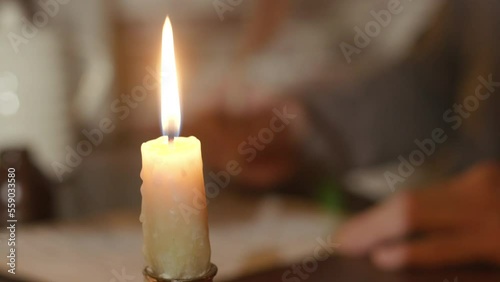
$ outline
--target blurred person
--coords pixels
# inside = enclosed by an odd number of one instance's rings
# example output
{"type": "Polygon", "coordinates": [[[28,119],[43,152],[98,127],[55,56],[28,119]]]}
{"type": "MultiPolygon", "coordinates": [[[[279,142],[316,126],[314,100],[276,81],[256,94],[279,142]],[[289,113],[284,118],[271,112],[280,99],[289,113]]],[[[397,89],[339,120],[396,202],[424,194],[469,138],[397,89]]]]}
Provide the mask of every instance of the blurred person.
{"type": "Polygon", "coordinates": [[[389,269],[411,266],[431,267],[474,262],[500,263],[500,110],[500,38],[496,34],[499,21],[500,4],[496,1],[340,1],[265,1],[261,0],[218,11],[231,23],[249,6],[252,12],[238,34],[242,35],[232,49],[224,45],[224,57],[233,58],[217,69],[208,67],[199,74],[210,82],[188,90],[200,109],[185,118],[184,134],[196,134],[202,141],[205,161],[214,172],[224,171],[228,161],[235,160],[241,165],[241,172],[230,180],[232,184],[262,190],[290,186],[310,174],[316,180],[307,185],[309,191],[322,179],[340,179],[347,193],[380,203],[347,221],[337,235],[341,253],[355,256],[369,255],[378,266],[389,269]],[[200,91],[216,94],[204,100],[200,91]]]}

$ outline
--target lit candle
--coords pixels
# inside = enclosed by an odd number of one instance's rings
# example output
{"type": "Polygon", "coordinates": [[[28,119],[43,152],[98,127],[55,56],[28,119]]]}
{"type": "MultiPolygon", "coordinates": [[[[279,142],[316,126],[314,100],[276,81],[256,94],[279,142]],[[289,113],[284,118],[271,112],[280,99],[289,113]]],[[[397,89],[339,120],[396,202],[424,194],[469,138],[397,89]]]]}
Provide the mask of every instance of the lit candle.
{"type": "Polygon", "coordinates": [[[202,169],[201,148],[200,141],[194,137],[173,137],[178,135],[180,128],[180,108],[175,59],[172,27],[167,16],[163,29],[161,65],[161,118],[164,136],[149,141],[142,144],[142,167],[141,176],[143,183],[141,188],[142,200],[142,209],[140,219],[143,228],[144,244],[143,252],[151,273],[160,278],[171,279],[190,279],[200,277],[206,274],[210,268],[210,250],[205,193],[202,169]]]}

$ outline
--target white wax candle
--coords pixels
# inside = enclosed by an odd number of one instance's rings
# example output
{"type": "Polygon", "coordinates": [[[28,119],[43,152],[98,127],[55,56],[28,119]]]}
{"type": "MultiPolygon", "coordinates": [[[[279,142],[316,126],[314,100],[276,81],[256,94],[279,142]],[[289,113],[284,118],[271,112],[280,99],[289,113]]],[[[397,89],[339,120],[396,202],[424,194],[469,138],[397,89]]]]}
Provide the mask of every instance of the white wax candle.
{"type": "Polygon", "coordinates": [[[141,188],[142,200],[142,210],[140,218],[142,223],[144,239],[144,246],[143,250],[147,264],[154,274],[162,278],[173,279],[184,279],[200,277],[210,269],[210,250],[205,193],[202,169],[201,147],[200,142],[196,137],[177,137],[170,144],[167,137],[161,137],[142,144],[142,166],[141,176],[143,183],[141,188]]]}

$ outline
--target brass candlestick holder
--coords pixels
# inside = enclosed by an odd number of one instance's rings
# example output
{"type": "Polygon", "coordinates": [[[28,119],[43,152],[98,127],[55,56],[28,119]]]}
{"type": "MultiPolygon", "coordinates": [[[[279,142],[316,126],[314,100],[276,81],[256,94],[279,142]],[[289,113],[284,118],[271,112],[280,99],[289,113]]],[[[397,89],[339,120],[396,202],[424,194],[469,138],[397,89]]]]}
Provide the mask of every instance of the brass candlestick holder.
{"type": "Polygon", "coordinates": [[[216,276],[218,269],[216,265],[212,264],[211,263],[209,271],[204,275],[202,277],[189,279],[168,279],[156,277],[150,270],[147,266],[143,272],[145,278],[145,282],[213,282],[213,278],[216,276]]]}

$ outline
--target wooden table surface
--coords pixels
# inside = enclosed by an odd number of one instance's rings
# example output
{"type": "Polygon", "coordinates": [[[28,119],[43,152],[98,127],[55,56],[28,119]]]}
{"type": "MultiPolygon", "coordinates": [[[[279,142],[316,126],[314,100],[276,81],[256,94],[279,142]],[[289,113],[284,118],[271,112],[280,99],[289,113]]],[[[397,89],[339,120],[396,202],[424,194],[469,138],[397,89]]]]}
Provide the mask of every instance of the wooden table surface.
{"type": "Polygon", "coordinates": [[[408,270],[397,272],[385,272],[378,269],[372,265],[369,261],[361,259],[350,259],[337,257],[328,260],[319,264],[317,269],[309,273],[302,268],[302,273],[293,274],[293,270],[292,266],[274,270],[240,279],[235,280],[232,282],[297,282],[301,281],[316,282],[330,281],[341,282],[443,282],[500,282],[500,268],[492,268],[484,266],[468,266],[452,268],[428,270],[408,270]],[[285,271],[287,275],[284,278],[285,271]]]}

